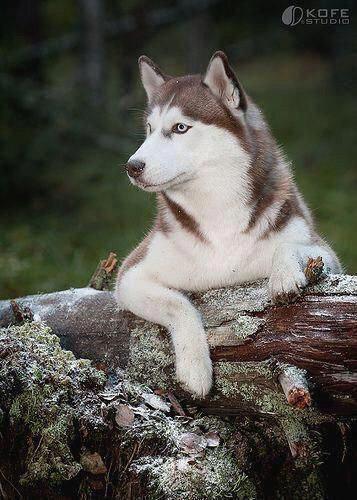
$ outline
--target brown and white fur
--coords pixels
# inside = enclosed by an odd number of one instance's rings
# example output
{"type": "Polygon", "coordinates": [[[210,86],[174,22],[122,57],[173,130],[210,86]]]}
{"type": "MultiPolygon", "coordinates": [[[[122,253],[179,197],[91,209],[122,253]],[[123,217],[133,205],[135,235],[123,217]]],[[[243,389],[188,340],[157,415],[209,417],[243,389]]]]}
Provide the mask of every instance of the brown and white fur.
{"type": "Polygon", "coordinates": [[[337,257],[327,244],[316,234],[310,213],[294,182],[289,164],[275,142],[260,110],[242,88],[224,53],[218,51],[212,57],[205,75],[168,77],[149,58],[142,56],[139,61],[142,82],[148,97],[148,108],[146,117],[147,139],[128,161],[127,171],[132,183],[146,191],[157,192],[158,212],[156,223],[147,236],[123,263],[118,275],[115,294],[120,306],[147,320],[163,325],[170,332],[175,350],[177,378],[193,393],[202,397],[208,393],[212,384],[212,368],[207,341],[200,315],[182,291],[195,291],[228,286],[268,276],[271,296],[274,301],[297,296],[307,284],[303,270],[309,257],[322,256],[326,271],[337,273],[341,271],[337,257]]]}

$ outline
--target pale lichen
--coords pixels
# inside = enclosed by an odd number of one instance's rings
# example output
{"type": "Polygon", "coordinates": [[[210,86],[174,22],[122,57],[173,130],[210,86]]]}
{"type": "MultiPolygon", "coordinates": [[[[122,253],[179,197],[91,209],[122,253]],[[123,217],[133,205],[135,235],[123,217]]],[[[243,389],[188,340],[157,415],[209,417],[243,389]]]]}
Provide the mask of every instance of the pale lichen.
{"type": "Polygon", "coordinates": [[[168,500],[180,500],[184,498],[195,500],[232,498],[249,500],[257,498],[256,490],[246,473],[239,469],[236,461],[229,450],[225,446],[208,451],[202,460],[193,460],[186,457],[145,457],[133,463],[133,469],[140,473],[147,474],[149,483],[156,494],[151,498],[164,498],[168,500]]]}
{"type": "Polygon", "coordinates": [[[267,285],[267,280],[261,280],[256,282],[234,287],[214,289],[196,295],[193,299],[193,301],[202,314],[205,326],[216,326],[228,321],[235,320],[238,313],[243,312],[263,311],[270,301],[267,285]]]}
{"type": "Polygon", "coordinates": [[[275,494],[275,498],[278,500],[285,500],[289,498],[296,500],[326,500],[327,497],[321,476],[317,467],[312,467],[308,473],[296,469],[293,471],[285,471],[285,474],[278,478],[279,487],[275,494]],[[292,492],[292,487],[294,488],[292,492]]]}
{"type": "Polygon", "coordinates": [[[311,398],[309,392],[307,376],[307,371],[303,369],[284,363],[277,363],[275,369],[280,383],[287,398],[289,398],[290,392],[295,390],[304,391],[306,404],[302,406],[303,408],[311,404],[311,398]]]}
{"type": "Polygon", "coordinates": [[[276,374],[283,369],[289,370],[292,376],[304,377],[304,371],[285,365],[276,366],[268,362],[230,363],[222,362],[217,364],[216,370],[217,380],[216,385],[221,394],[231,399],[236,397],[236,405],[239,406],[241,400],[246,403],[259,414],[275,420],[283,431],[290,446],[295,446],[291,443],[303,443],[304,452],[309,456],[311,464],[320,463],[321,455],[316,444],[317,434],[311,435],[310,427],[326,420],[315,408],[306,408],[302,411],[288,404],[286,398],[276,384],[276,374]]]}
{"type": "Polygon", "coordinates": [[[325,277],[322,281],[308,289],[308,292],[319,294],[328,295],[338,295],[342,294],[353,295],[357,295],[357,276],[348,275],[344,275],[330,274],[325,277]]]}
{"type": "Polygon", "coordinates": [[[170,345],[168,334],[163,334],[157,325],[146,325],[141,328],[136,328],[131,332],[130,343],[129,361],[127,371],[129,378],[145,383],[149,381],[153,386],[160,387],[167,387],[174,377],[172,367],[174,363],[174,357],[172,349],[170,345]]]}
{"type": "Polygon", "coordinates": [[[306,381],[307,371],[298,367],[284,363],[277,363],[275,370],[277,374],[284,372],[284,374],[293,380],[299,382],[306,385],[306,381]]]}
{"type": "MultiPolygon", "coordinates": [[[[22,485],[61,484],[77,476],[81,468],[78,451],[73,452],[73,442],[94,454],[101,443],[105,443],[99,451],[108,472],[108,480],[118,499],[125,496],[125,481],[130,479],[129,462],[137,475],[135,479],[145,485],[147,498],[188,499],[196,500],[222,498],[252,499],[260,496],[261,478],[254,471],[254,464],[266,458],[276,443],[283,450],[288,447],[286,443],[308,442],[310,460],[296,460],[291,470],[295,473],[298,468],[306,499],[318,498],[318,474],[312,468],[321,460],[311,437],[311,426],[324,420],[315,409],[309,408],[302,412],[289,406],[276,381],[278,373],[275,365],[268,361],[254,362],[218,362],[215,368],[217,392],[224,396],[248,403],[260,416],[255,423],[253,411],[249,417],[249,426],[244,427],[242,415],[236,421],[215,417],[176,417],[174,411],[166,413],[169,402],[153,409],[149,404],[151,391],[144,383],[163,388],[172,383],[174,358],[168,335],[161,328],[143,323],[133,334],[129,366],[129,375],[142,383],[133,382],[119,373],[112,377],[113,381],[104,389],[105,375],[91,366],[89,360],[77,360],[72,353],[61,349],[58,338],[43,323],[32,323],[0,330],[0,343],[2,350],[0,361],[0,412],[21,437],[25,467],[22,471],[22,485]],[[203,439],[207,432],[218,433],[220,443],[212,448],[208,446],[198,453],[188,454],[180,445],[182,434],[191,432],[203,439]],[[114,418],[120,405],[129,407],[134,416],[129,426],[120,427],[114,418]],[[266,445],[261,445],[257,427],[265,429],[266,445]],[[248,433],[254,435],[255,446],[249,446],[248,433]]],[[[290,498],[293,486],[286,484],[286,490],[277,490],[276,498],[290,498]]],[[[291,376],[304,375],[292,367],[279,365],[279,370],[292,370],[291,376]]]]}
{"type": "Polygon", "coordinates": [[[168,452],[172,452],[178,449],[179,436],[184,432],[184,426],[187,422],[167,415],[161,411],[157,410],[152,410],[146,407],[142,407],[139,409],[134,410],[134,412],[138,417],[134,419],[133,425],[127,430],[123,439],[123,442],[129,442],[134,439],[142,441],[155,441],[156,444],[160,444],[168,452]]]}
{"type": "MultiPolygon", "coordinates": [[[[180,491],[186,498],[223,498],[233,492],[236,498],[254,498],[254,487],[230,451],[221,440],[229,440],[234,428],[216,417],[184,418],[169,414],[169,403],[152,406],[153,398],[159,399],[146,385],[131,381],[120,372],[111,376],[112,382],[104,387],[105,375],[92,367],[89,361],[76,359],[72,353],[61,349],[58,338],[42,323],[26,323],[0,331],[2,354],[1,361],[0,398],[7,420],[16,432],[7,438],[16,440],[20,436],[19,446],[23,457],[17,487],[32,494],[40,488],[47,488],[51,493],[60,491],[63,484],[71,480],[77,481],[80,490],[91,494],[91,478],[94,469],[88,472],[88,463],[84,468],[83,453],[93,457],[101,457],[100,468],[95,469],[96,477],[100,476],[104,479],[96,479],[96,489],[100,483],[106,488],[103,471],[110,470],[109,464],[115,463],[111,479],[116,496],[120,497],[125,484],[116,478],[129,473],[129,462],[137,465],[138,481],[142,480],[142,473],[149,474],[151,480],[147,493],[152,499],[163,486],[163,477],[173,482],[163,487],[173,492],[180,491]],[[183,464],[186,456],[182,446],[182,436],[195,432],[205,445],[199,454],[189,454],[189,473],[176,469],[173,464],[183,464]],[[127,426],[121,428],[115,419],[116,411],[121,406],[129,407],[133,417],[127,426]],[[204,436],[209,431],[219,433],[219,438],[215,448],[211,448],[204,436]],[[146,468],[141,467],[139,458],[144,452],[146,468]],[[151,449],[154,458],[146,456],[151,449]],[[144,451],[138,454],[134,451],[140,448],[144,451]],[[163,462],[156,462],[160,456],[163,462]],[[77,452],[73,450],[77,442],[77,452]],[[198,496],[192,496],[195,490],[198,496]]],[[[159,342],[160,330],[153,336],[150,330],[141,339],[159,342]]],[[[169,355],[162,360],[163,367],[171,365],[172,359],[169,355]]]]}
{"type": "Polygon", "coordinates": [[[243,340],[252,335],[255,334],[264,323],[264,319],[258,318],[253,317],[245,315],[239,315],[235,321],[231,325],[232,330],[236,337],[243,340]]]}

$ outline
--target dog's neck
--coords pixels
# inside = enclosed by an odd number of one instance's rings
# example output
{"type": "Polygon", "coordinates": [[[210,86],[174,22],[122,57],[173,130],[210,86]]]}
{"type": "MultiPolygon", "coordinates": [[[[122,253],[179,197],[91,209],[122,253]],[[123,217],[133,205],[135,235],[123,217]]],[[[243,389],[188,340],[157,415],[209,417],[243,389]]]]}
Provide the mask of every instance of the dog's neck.
{"type": "Polygon", "coordinates": [[[167,190],[166,195],[191,215],[205,232],[217,232],[222,230],[222,225],[231,226],[234,220],[234,230],[244,229],[248,223],[251,210],[249,206],[250,190],[248,173],[250,164],[248,158],[243,161],[240,157],[237,161],[231,159],[227,161],[222,160],[218,166],[213,166],[212,170],[207,169],[209,173],[199,178],[193,179],[181,185],[167,190]]]}

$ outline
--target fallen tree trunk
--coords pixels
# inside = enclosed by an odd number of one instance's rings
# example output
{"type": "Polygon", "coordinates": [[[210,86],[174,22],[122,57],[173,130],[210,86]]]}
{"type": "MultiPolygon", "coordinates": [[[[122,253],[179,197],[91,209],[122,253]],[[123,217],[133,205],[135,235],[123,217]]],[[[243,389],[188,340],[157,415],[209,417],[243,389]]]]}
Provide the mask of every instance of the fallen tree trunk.
{"type": "MultiPolygon", "coordinates": [[[[176,383],[173,368],[173,355],[167,333],[162,328],[144,321],[127,312],[118,312],[112,293],[88,287],[0,302],[0,418],[0,492],[10,497],[39,495],[43,498],[88,497],[140,499],[161,497],[175,500],[181,498],[290,498],[295,499],[352,498],[349,493],[354,489],[356,386],[357,349],[356,338],[357,276],[332,276],[308,290],[295,304],[277,307],[270,304],[265,281],[191,295],[191,299],[202,314],[211,349],[215,375],[214,390],[205,400],[195,400],[176,383]],[[77,357],[90,358],[101,371],[93,371],[89,364],[60,349],[46,325],[59,337],[62,347],[73,351],[77,357]],[[209,413],[231,418],[200,417],[195,406],[209,413]],[[125,380],[118,376],[118,367],[126,370],[125,380]]],[[[108,282],[108,275],[115,267],[115,259],[111,256],[99,266],[91,281],[93,287],[108,282]]]]}
{"type": "MultiPolygon", "coordinates": [[[[280,391],[292,405],[302,408],[310,405],[312,400],[323,413],[352,414],[357,410],[357,342],[356,338],[357,276],[330,276],[330,277],[307,290],[303,298],[293,304],[277,307],[270,304],[265,281],[230,288],[213,290],[203,293],[191,294],[191,299],[202,314],[210,345],[215,369],[215,390],[206,400],[195,402],[211,413],[255,412],[266,414],[269,410],[251,394],[256,389],[260,396],[280,391]],[[250,383],[250,394],[245,392],[250,383]]],[[[127,369],[138,381],[142,380],[159,389],[173,389],[182,395],[182,389],[177,386],[172,369],[173,359],[166,332],[162,328],[144,321],[127,312],[118,311],[112,293],[108,291],[98,291],[89,287],[17,299],[16,303],[9,301],[0,301],[0,327],[16,322],[16,307],[23,311],[29,309],[35,319],[45,321],[60,338],[63,346],[73,351],[77,356],[90,358],[99,366],[109,371],[118,367],[127,369]]]]}

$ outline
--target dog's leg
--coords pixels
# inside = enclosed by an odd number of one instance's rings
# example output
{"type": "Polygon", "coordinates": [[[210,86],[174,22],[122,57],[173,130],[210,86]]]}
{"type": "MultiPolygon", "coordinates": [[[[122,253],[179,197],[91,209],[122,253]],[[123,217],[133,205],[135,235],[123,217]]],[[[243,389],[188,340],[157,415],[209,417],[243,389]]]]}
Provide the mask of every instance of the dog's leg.
{"type": "Polygon", "coordinates": [[[187,386],[191,392],[201,397],[205,396],[210,390],[212,383],[212,367],[207,340],[199,313],[185,296],[178,291],[165,287],[147,276],[138,268],[127,271],[121,278],[116,289],[117,300],[122,308],[129,310],[135,314],[149,321],[162,325],[167,328],[171,335],[176,356],[176,372],[178,380],[187,386]]]}
{"type": "Polygon", "coordinates": [[[283,243],[278,246],[274,253],[271,274],[269,281],[269,288],[272,299],[276,303],[285,303],[295,300],[300,294],[302,289],[307,286],[308,282],[304,272],[308,259],[313,258],[322,257],[324,265],[324,272],[340,273],[341,269],[337,258],[329,248],[317,245],[305,245],[289,243],[283,243]]]}

